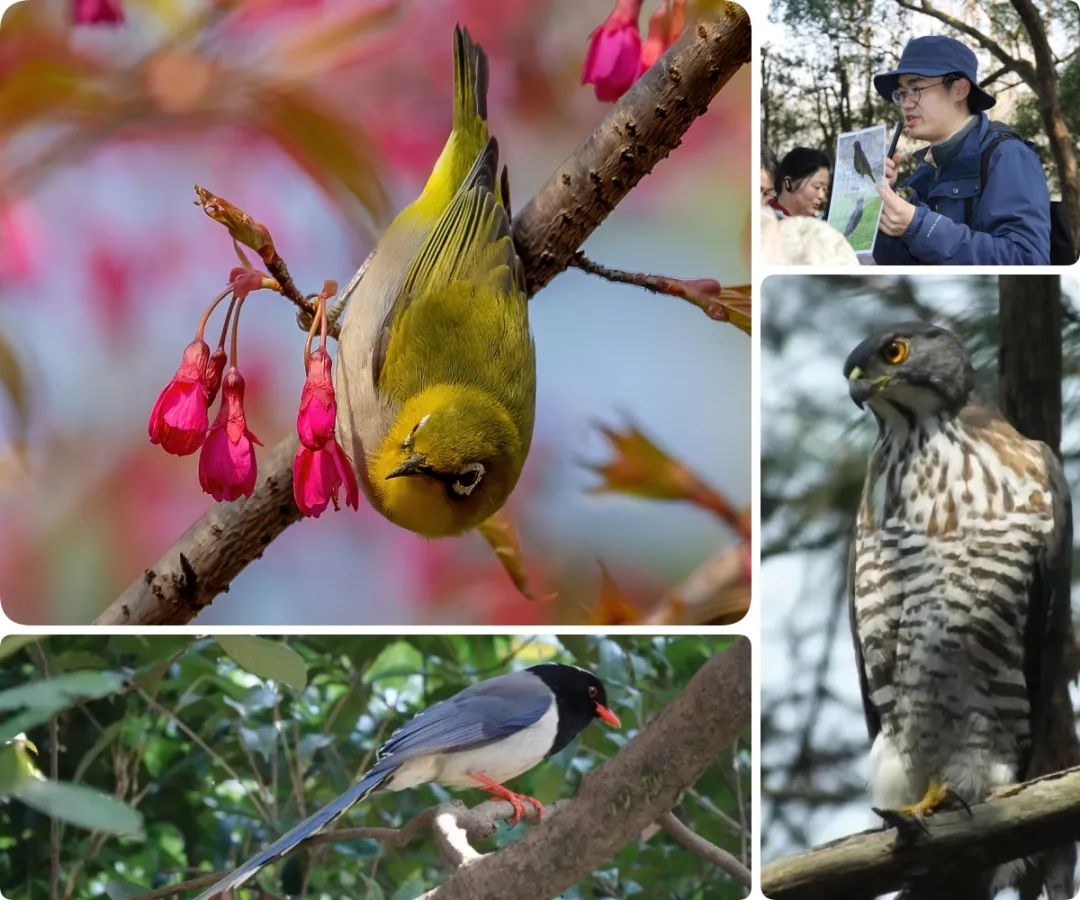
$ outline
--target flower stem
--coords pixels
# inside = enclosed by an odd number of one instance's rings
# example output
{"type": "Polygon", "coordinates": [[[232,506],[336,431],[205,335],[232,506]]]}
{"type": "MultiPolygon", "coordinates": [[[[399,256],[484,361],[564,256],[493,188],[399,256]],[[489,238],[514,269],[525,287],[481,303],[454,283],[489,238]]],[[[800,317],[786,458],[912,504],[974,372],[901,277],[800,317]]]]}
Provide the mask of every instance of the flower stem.
{"type": "Polygon", "coordinates": [[[196,335],[196,340],[203,340],[204,331],[209,318],[220,302],[233,291],[231,285],[221,293],[212,301],[204,312],[197,328],[196,335]]]}
{"type": "Polygon", "coordinates": [[[219,348],[224,347],[230,321],[237,303],[235,294],[230,302],[222,328],[217,346],[219,348]]]}
{"type": "Polygon", "coordinates": [[[235,305],[235,315],[233,319],[233,328],[232,332],[230,353],[231,365],[234,368],[238,368],[238,329],[241,310],[246,297],[238,300],[235,305]]]}

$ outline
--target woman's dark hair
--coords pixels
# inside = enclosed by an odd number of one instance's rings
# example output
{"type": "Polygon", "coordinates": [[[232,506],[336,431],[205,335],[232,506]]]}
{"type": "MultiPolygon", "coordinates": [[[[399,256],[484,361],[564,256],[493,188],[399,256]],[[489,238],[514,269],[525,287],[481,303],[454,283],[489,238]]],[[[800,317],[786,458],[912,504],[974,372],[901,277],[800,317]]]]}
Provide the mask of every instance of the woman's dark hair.
{"type": "Polygon", "coordinates": [[[790,191],[795,184],[811,176],[822,168],[831,170],[832,162],[829,156],[823,151],[815,149],[802,147],[796,147],[786,154],[779,164],[776,180],[777,192],[784,188],[790,191]]]}
{"type": "Polygon", "coordinates": [[[762,145],[761,150],[760,166],[762,170],[768,173],[775,183],[777,181],[779,164],[777,157],[773,150],[766,146],[762,145]]]}

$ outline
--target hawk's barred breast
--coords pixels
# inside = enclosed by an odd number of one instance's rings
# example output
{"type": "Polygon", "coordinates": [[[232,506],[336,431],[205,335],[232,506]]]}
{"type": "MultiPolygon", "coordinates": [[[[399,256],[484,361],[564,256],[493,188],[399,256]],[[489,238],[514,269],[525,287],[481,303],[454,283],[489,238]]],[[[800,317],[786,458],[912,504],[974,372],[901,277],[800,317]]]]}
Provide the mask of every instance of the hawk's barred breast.
{"type": "Polygon", "coordinates": [[[917,801],[931,782],[946,782],[972,803],[1017,777],[1022,754],[1030,741],[1030,708],[1023,661],[1028,594],[1040,549],[1054,524],[1041,445],[1023,438],[1002,419],[943,413],[913,421],[908,428],[883,428],[872,458],[857,523],[854,556],[854,622],[864,661],[870,698],[880,717],[888,754],[899,755],[902,784],[897,784],[897,766],[889,767],[890,784],[874,785],[879,801],[889,806],[917,801]]]}

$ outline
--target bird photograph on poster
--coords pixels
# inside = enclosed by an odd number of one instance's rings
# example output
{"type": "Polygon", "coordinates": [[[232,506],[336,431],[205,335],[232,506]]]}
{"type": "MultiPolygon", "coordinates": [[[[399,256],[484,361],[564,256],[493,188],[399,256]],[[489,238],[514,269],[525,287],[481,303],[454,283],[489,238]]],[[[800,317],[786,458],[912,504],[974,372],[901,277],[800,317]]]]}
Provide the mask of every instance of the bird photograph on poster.
{"type": "Polygon", "coordinates": [[[886,135],[884,126],[878,125],[856,131],[841,133],[837,140],[835,169],[827,222],[841,232],[857,253],[871,253],[876,236],[882,205],[876,186],[883,174],[886,151],[886,135]]]}
{"type": "Polygon", "coordinates": [[[1080,479],[1076,358],[1080,342],[1080,284],[1066,276],[770,277],[764,282],[767,339],[763,354],[762,562],[762,762],[763,890],[770,898],[886,896],[997,900],[1013,897],[1073,900],[1077,889],[1077,836],[1072,812],[1080,795],[1078,724],[1080,652],[1070,596],[1077,548],[1072,509],[1080,479]],[[818,318],[812,332],[805,327],[805,309],[813,307],[818,318]]]}
{"type": "Polygon", "coordinates": [[[30,625],[568,623],[694,624],[737,621],[749,605],[750,404],[750,19],[741,6],[666,0],[422,3],[347,1],[324,6],[283,2],[159,4],[110,0],[56,14],[46,2],[17,3],[0,18],[6,103],[0,143],[0,597],[10,618],[30,625]]]}
{"type": "Polygon", "coordinates": [[[303,897],[450,900],[681,896],[737,900],[748,895],[751,876],[750,642],[741,636],[625,637],[527,635],[71,636],[7,638],[0,646],[0,797],[0,830],[8,845],[0,858],[0,890],[5,898],[207,898],[303,897]]]}

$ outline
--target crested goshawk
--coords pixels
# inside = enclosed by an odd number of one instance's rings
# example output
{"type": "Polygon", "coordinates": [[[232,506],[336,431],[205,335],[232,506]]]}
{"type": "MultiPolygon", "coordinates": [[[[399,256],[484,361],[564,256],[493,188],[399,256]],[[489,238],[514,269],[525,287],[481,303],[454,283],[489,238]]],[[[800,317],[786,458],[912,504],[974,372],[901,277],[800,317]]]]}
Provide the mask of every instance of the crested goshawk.
{"type": "MultiPolygon", "coordinates": [[[[856,523],[849,578],[851,620],[867,725],[871,736],[871,790],[876,806],[896,812],[885,820],[916,825],[936,809],[978,803],[1000,788],[1058,768],[1048,747],[1068,705],[1064,653],[1071,636],[1070,600],[1071,504],[1061,465],[1049,446],[1026,438],[976,395],[972,360],[958,339],[946,329],[916,322],[898,325],[867,338],[853,350],[843,366],[852,400],[872,411],[880,430],[869,461],[856,523]]],[[[1051,900],[1073,898],[1073,844],[980,873],[943,893],[954,898],[988,898],[1005,885],[1043,883],[1051,900]]],[[[939,896],[925,888],[911,890],[910,896],[939,896]]]]}

